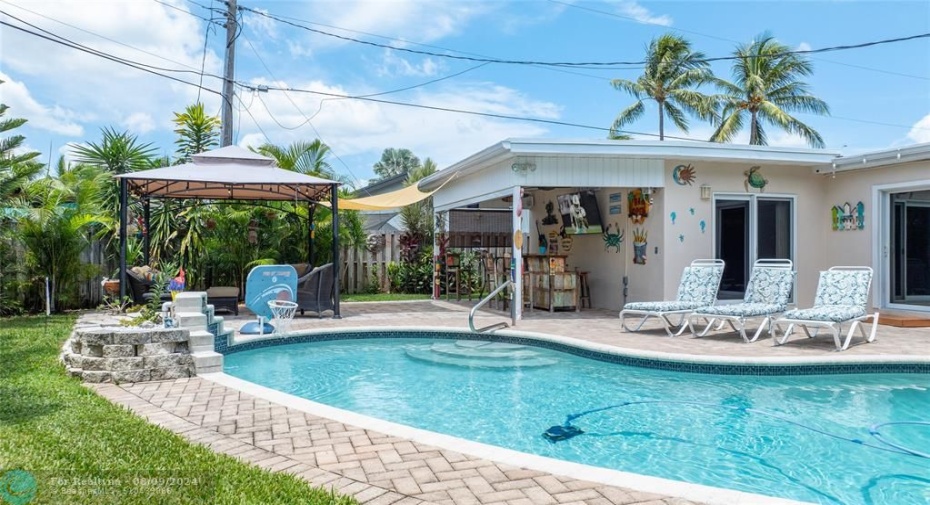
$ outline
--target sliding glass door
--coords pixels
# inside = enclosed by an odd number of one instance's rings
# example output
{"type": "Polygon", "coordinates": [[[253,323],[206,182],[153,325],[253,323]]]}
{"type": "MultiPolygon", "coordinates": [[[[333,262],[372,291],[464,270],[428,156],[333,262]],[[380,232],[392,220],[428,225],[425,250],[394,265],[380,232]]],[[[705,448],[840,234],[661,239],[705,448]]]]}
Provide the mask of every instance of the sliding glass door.
{"type": "Polygon", "coordinates": [[[721,259],[726,263],[719,296],[721,300],[743,299],[753,262],[757,259],[794,259],[795,228],[794,223],[794,197],[754,195],[717,195],[714,201],[715,231],[715,258],[721,259]]]}
{"type": "Polygon", "coordinates": [[[930,306],[930,191],[913,191],[891,194],[891,201],[889,249],[891,253],[889,257],[891,303],[916,306],[930,306]]]}

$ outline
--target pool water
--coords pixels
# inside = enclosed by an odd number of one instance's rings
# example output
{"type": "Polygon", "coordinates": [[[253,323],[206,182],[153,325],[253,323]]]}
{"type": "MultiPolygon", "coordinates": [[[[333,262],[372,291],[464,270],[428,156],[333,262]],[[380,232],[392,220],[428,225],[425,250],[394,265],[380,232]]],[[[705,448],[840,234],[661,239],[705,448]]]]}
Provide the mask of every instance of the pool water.
{"type": "MultiPolygon", "coordinates": [[[[224,370],[230,375],[310,400],[397,423],[547,457],[657,477],[817,503],[896,505],[930,503],[930,459],[904,454],[883,444],[868,433],[874,424],[896,421],[930,422],[930,374],[880,374],[759,377],[681,373],[616,365],[540,348],[482,342],[407,338],[330,341],[270,347],[228,354],[224,370]],[[550,427],[563,425],[572,414],[583,414],[567,422],[585,433],[556,443],[542,435],[550,427]]],[[[884,426],[880,433],[889,441],[920,453],[930,454],[930,425],[909,424],[884,426]]]]}

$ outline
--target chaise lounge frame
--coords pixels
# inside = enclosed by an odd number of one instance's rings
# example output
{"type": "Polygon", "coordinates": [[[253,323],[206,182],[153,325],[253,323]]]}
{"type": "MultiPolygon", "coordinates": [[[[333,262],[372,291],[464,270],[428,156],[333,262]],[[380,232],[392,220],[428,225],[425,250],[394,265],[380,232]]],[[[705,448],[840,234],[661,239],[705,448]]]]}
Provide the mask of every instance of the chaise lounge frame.
{"type": "Polygon", "coordinates": [[[875,340],[879,318],[879,311],[869,313],[866,307],[868,303],[868,296],[874,271],[869,267],[857,266],[835,266],[822,273],[818,284],[816,300],[813,308],[806,310],[790,311],[774,322],[773,346],[785,344],[793,333],[796,326],[801,327],[808,338],[815,338],[822,329],[829,330],[833,337],[837,352],[847,349],[857,329],[866,342],[870,343],[875,340]],[[854,304],[841,304],[825,302],[823,294],[827,287],[821,285],[829,276],[828,272],[867,272],[867,281],[862,285],[856,286],[859,300],[854,304]],[[856,307],[863,311],[862,315],[838,321],[822,318],[789,317],[794,313],[800,315],[818,309],[824,309],[830,307],[856,307]],[[850,324],[844,339],[840,337],[845,324],[850,324]],[[865,327],[865,321],[871,318],[871,328],[867,334],[865,327]],[[789,325],[780,338],[777,333],[784,324],[789,325]]]}
{"type": "Polygon", "coordinates": [[[793,290],[794,276],[795,275],[793,261],[789,259],[759,259],[754,263],[743,302],[735,305],[747,309],[741,314],[732,314],[720,313],[728,305],[717,305],[697,308],[688,317],[687,326],[695,338],[704,337],[717,322],[716,330],[722,329],[725,324],[738,333],[746,343],[756,342],[766,328],[772,334],[774,317],[785,310],[793,290]],[[784,292],[776,293],[777,298],[769,301],[760,301],[755,285],[758,281],[759,274],[765,269],[775,270],[783,275],[789,275],[790,279],[785,288],[784,292]],[[745,330],[748,320],[763,318],[758,328],[750,339],[745,330]],[[707,323],[702,331],[696,333],[693,322],[697,319],[704,319],[707,323]],[[777,305],[777,310],[763,312],[750,310],[764,305],[777,305]]]}
{"type": "Polygon", "coordinates": [[[716,283],[713,287],[711,295],[702,300],[690,302],[683,299],[692,295],[686,291],[687,277],[693,273],[686,268],[682,275],[677,296],[675,302],[648,302],[660,306],[665,305],[670,307],[688,305],[686,308],[682,308],[670,310],[654,310],[627,308],[627,306],[636,307],[637,303],[627,304],[619,314],[622,329],[628,332],[638,332],[650,317],[655,317],[662,321],[664,329],[669,337],[680,336],[688,327],[685,323],[688,316],[696,308],[716,301],[723,270],[725,266],[724,261],[719,259],[698,259],[693,261],[688,268],[720,268],[715,277],[716,283]],[[626,325],[628,316],[642,316],[635,328],[631,328],[626,325]],[[669,318],[678,316],[678,323],[674,322],[669,318]],[[673,333],[672,327],[677,328],[677,332],[673,333]]]}

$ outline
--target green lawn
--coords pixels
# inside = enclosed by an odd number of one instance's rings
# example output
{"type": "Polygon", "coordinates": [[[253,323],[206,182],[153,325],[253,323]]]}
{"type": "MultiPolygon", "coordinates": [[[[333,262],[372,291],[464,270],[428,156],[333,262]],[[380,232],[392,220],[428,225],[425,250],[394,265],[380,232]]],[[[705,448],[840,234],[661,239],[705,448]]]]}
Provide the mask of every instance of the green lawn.
{"type": "Polygon", "coordinates": [[[378,293],[376,294],[340,294],[340,300],[344,302],[384,302],[397,301],[420,300],[429,300],[431,295],[425,294],[402,294],[378,293]]]}
{"type": "Polygon", "coordinates": [[[150,424],[121,407],[115,406],[68,376],[57,360],[60,345],[70,332],[75,318],[67,316],[55,316],[46,321],[44,317],[0,319],[0,504],[168,504],[356,504],[354,499],[334,496],[290,475],[271,473],[189,443],[171,432],[150,424]],[[34,499],[28,501],[9,495],[29,486],[29,474],[35,478],[37,492],[34,499]],[[14,469],[24,470],[30,473],[9,472],[14,469]]]}

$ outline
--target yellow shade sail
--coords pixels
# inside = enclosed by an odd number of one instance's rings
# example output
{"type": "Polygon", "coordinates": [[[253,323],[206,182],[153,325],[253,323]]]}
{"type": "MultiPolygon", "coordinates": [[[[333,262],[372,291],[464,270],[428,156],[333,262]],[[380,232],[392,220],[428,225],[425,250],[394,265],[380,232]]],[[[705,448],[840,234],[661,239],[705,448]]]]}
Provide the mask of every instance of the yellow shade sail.
{"type": "MultiPolygon", "coordinates": [[[[418,189],[417,184],[412,184],[402,189],[391,192],[368,197],[357,198],[353,199],[340,199],[338,203],[340,210],[371,210],[373,211],[394,209],[407,206],[421,201],[429,197],[444,186],[447,181],[432,191],[427,192],[423,192],[418,189]]],[[[331,205],[327,202],[320,202],[320,204],[328,207],[331,205]]]]}

